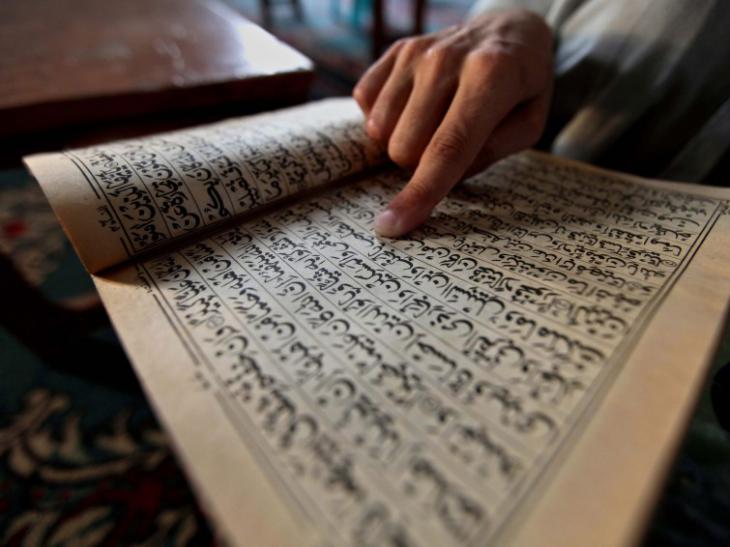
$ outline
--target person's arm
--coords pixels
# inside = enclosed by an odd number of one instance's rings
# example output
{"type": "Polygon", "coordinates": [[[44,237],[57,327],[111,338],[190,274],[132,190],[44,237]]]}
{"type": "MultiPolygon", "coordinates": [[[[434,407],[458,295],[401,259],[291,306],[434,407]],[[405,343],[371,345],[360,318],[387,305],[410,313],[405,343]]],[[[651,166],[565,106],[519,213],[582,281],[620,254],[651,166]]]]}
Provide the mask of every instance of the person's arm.
{"type": "Polygon", "coordinates": [[[353,95],[367,117],[366,127],[369,135],[386,146],[392,160],[402,166],[415,169],[411,180],[377,219],[375,229],[381,235],[395,237],[407,233],[428,218],[433,208],[465,174],[480,170],[497,160],[534,144],[543,132],[552,90],[552,37],[550,29],[539,15],[527,10],[506,10],[486,13],[457,26],[431,34],[401,40],[392,46],[363,76],[353,91],[353,95]]]}

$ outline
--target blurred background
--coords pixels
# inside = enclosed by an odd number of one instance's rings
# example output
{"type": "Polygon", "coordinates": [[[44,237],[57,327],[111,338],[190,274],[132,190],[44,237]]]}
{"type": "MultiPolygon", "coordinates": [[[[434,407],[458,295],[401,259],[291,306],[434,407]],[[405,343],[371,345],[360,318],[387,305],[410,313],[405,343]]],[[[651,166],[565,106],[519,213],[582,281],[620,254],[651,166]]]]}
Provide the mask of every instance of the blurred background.
{"type": "Polygon", "coordinates": [[[311,58],[316,64],[317,77],[313,90],[314,96],[349,94],[353,85],[376,56],[385,49],[390,42],[407,35],[433,31],[458,23],[462,20],[475,0],[388,0],[379,3],[372,0],[226,0],[226,2],[252,20],[262,24],[273,33],[311,58]]]}

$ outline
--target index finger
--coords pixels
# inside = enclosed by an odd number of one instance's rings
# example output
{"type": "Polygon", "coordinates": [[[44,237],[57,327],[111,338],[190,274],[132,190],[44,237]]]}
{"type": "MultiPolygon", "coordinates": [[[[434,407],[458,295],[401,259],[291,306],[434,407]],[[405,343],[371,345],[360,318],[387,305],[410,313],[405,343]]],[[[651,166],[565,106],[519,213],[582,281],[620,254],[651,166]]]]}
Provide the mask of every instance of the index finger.
{"type": "Polygon", "coordinates": [[[463,176],[497,125],[523,98],[520,94],[519,74],[491,54],[482,54],[470,57],[467,62],[477,66],[465,67],[464,75],[446,115],[427,146],[410,181],[375,221],[375,230],[380,236],[396,237],[405,234],[426,220],[435,206],[463,176]]]}

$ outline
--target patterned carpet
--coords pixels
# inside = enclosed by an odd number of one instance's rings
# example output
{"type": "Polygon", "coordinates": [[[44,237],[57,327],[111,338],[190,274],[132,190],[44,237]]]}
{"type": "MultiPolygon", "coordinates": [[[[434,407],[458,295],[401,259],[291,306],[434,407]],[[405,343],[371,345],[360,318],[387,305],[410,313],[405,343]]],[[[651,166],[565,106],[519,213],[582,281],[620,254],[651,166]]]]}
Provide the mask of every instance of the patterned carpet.
{"type": "MultiPolygon", "coordinates": [[[[48,351],[39,328],[39,346],[32,351],[17,340],[8,329],[0,328],[0,544],[21,546],[54,545],[213,545],[212,534],[176,461],[167,438],[159,426],[111,328],[107,325],[77,337],[69,336],[64,347],[48,351]]],[[[23,170],[0,171],[0,252],[11,259],[19,273],[32,285],[56,301],[92,291],[90,279],[75,256],[40,189],[23,170]]]]}

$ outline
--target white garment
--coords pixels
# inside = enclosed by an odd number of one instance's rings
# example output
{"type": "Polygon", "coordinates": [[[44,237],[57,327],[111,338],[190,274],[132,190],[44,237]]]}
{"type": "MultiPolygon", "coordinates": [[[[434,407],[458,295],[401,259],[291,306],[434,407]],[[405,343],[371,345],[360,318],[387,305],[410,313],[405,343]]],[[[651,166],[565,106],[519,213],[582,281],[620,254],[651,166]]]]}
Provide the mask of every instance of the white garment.
{"type": "Polygon", "coordinates": [[[727,162],[730,145],[730,3],[726,0],[481,0],[474,6],[473,14],[495,9],[523,7],[541,14],[553,29],[556,40],[555,64],[556,86],[549,124],[546,134],[548,145],[554,153],[646,175],[680,180],[701,181],[722,162],[727,162]]]}

